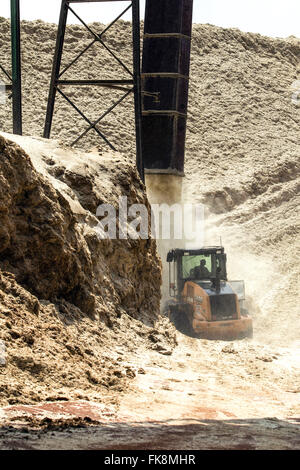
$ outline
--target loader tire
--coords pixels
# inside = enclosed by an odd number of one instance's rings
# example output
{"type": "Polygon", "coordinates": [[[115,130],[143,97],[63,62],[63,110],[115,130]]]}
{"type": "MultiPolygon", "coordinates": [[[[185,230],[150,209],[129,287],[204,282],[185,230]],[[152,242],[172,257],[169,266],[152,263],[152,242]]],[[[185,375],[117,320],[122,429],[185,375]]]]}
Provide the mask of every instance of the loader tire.
{"type": "Polygon", "coordinates": [[[181,332],[181,333],[191,337],[196,337],[196,335],[190,323],[187,315],[185,311],[183,310],[178,308],[178,306],[170,306],[169,311],[169,318],[172,323],[173,323],[177,330],[181,332]]]}

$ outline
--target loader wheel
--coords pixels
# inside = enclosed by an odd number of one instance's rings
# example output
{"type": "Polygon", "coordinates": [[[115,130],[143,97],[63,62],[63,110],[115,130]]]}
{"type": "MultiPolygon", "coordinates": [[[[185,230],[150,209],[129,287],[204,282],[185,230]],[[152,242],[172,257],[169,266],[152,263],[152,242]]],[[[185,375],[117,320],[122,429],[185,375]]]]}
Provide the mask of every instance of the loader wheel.
{"type": "MultiPolygon", "coordinates": [[[[253,326],[251,321],[251,325],[243,334],[239,339],[249,338],[253,338],[253,326]]],[[[244,309],[241,309],[241,314],[242,318],[249,317],[249,312],[246,308],[242,308],[244,309]]]]}
{"type": "Polygon", "coordinates": [[[243,307],[243,308],[240,309],[241,315],[244,316],[249,316],[249,312],[248,309],[247,309],[243,307]]]}
{"type": "Polygon", "coordinates": [[[176,306],[174,301],[170,300],[169,300],[165,302],[163,307],[162,312],[163,316],[169,317],[170,315],[170,308],[176,306]]]}
{"type": "Polygon", "coordinates": [[[183,334],[192,337],[197,337],[196,333],[194,331],[184,310],[179,309],[178,306],[169,306],[169,318],[176,328],[179,331],[183,334]]]}

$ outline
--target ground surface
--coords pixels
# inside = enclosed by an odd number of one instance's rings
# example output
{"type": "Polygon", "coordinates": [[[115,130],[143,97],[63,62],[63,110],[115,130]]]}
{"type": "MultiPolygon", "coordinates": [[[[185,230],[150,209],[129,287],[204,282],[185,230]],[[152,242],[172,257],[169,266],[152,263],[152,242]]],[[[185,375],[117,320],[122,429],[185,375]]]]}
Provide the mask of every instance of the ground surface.
{"type": "Polygon", "coordinates": [[[137,373],[126,392],[114,393],[97,403],[83,401],[55,402],[30,406],[18,405],[1,409],[2,425],[0,429],[0,449],[153,449],[298,449],[300,444],[299,410],[300,404],[298,396],[300,385],[294,379],[299,373],[296,350],[281,347],[270,348],[249,339],[234,343],[212,342],[190,338],[178,332],[178,346],[172,355],[165,356],[153,351],[131,356],[129,361],[137,373]]]}

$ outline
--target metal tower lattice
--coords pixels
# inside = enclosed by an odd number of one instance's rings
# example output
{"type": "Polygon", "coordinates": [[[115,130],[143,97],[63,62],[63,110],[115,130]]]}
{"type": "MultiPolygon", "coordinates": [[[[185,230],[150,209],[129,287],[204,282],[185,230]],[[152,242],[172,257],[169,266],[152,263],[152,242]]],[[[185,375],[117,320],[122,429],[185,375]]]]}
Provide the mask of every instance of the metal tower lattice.
{"type": "Polygon", "coordinates": [[[87,25],[73,9],[70,4],[112,1],[129,1],[127,0],[62,0],[53,65],[49,94],[44,134],[44,138],[50,138],[53,117],[55,105],[55,100],[57,92],[62,96],[73,109],[87,122],[88,126],[72,143],[73,146],[92,129],[98,134],[99,138],[105,142],[112,150],[117,150],[114,146],[98,127],[98,124],[117,106],[132,93],[134,92],[136,136],[136,152],[137,168],[143,181],[144,179],[144,172],[142,159],[141,140],[141,89],[140,66],[140,15],[139,0],[132,0],[128,6],[100,33],[95,32],[91,27],[87,25]],[[95,43],[100,44],[119,64],[129,77],[125,79],[70,80],[65,80],[61,77],[95,43]],[[61,86],[98,86],[125,91],[122,97],[117,100],[105,111],[100,116],[96,121],[91,121],[62,90],[61,86]],[[132,33],[133,55],[133,71],[129,70],[119,57],[115,54],[103,40],[103,36],[130,8],[132,11],[132,33]],[[69,11],[72,12],[92,36],[92,41],[65,67],[61,71],[61,65],[67,21],[69,11]]]}
{"type": "Polygon", "coordinates": [[[21,76],[21,59],[20,36],[20,7],[19,0],[10,0],[11,10],[11,50],[12,72],[12,76],[0,63],[0,69],[8,81],[9,82],[4,84],[7,91],[11,91],[13,114],[13,133],[16,134],[22,135],[22,99],[21,76]]]}

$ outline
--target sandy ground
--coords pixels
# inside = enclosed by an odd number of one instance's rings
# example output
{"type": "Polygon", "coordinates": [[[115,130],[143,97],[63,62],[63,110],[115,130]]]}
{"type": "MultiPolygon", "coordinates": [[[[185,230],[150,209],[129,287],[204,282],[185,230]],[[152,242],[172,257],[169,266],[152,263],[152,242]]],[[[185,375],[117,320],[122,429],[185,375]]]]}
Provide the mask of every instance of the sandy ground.
{"type": "Polygon", "coordinates": [[[118,393],[117,404],[76,401],[46,403],[34,406],[17,405],[2,409],[2,427],[0,431],[0,449],[112,449],[116,450],[151,449],[298,449],[300,444],[299,433],[299,384],[294,381],[300,370],[296,352],[288,348],[269,348],[255,341],[247,340],[233,343],[200,341],[178,333],[179,345],[171,356],[163,356],[154,351],[131,356],[130,361],[139,372],[131,383],[127,392],[118,393]]]}

